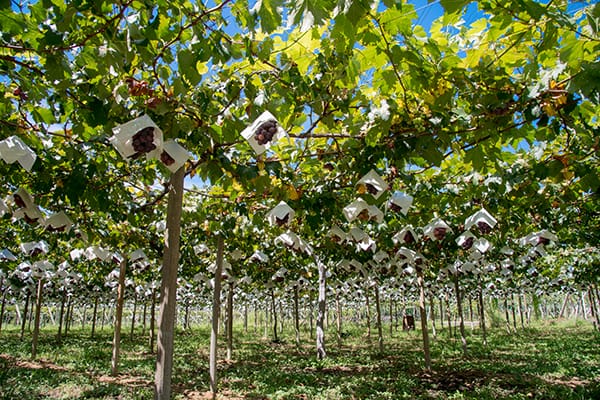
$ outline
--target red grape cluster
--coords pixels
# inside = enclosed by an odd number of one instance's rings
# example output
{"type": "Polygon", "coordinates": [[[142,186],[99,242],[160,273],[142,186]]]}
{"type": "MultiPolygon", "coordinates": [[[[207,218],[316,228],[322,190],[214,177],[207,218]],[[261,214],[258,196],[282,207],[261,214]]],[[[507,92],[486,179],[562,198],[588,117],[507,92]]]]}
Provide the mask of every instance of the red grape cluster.
{"type": "Polygon", "coordinates": [[[469,250],[473,246],[474,238],[475,237],[469,237],[463,242],[461,247],[465,250],[469,250]]]}
{"type": "Polygon", "coordinates": [[[33,218],[29,217],[29,215],[25,212],[23,216],[23,219],[29,224],[33,224],[37,222],[39,218],[33,218]]]}
{"type": "Polygon", "coordinates": [[[169,166],[175,163],[175,159],[174,159],[165,151],[163,151],[160,156],[160,159],[163,164],[167,166],[169,166]]]}
{"type": "Polygon", "coordinates": [[[18,194],[14,194],[13,196],[15,205],[19,208],[26,208],[26,205],[24,201],[20,195],[18,194]]]}
{"type": "Polygon", "coordinates": [[[402,208],[396,204],[392,202],[390,202],[390,204],[389,208],[394,212],[401,212],[402,210],[402,208]]]}
{"type": "Polygon", "coordinates": [[[376,195],[378,193],[378,189],[373,185],[369,183],[366,183],[365,186],[368,193],[372,195],[376,195]]]}
{"type": "Polygon", "coordinates": [[[278,226],[282,226],[288,223],[289,221],[289,214],[286,214],[285,216],[281,218],[277,217],[275,218],[278,226]]]}
{"type": "Polygon", "coordinates": [[[415,242],[415,239],[413,235],[410,231],[407,231],[405,234],[403,239],[406,244],[411,244],[415,242]]]}
{"type": "Polygon", "coordinates": [[[66,225],[59,226],[57,227],[53,227],[51,224],[47,225],[46,230],[50,232],[65,232],[67,227],[66,225]]]}
{"type": "Polygon", "coordinates": [[[274,120],[268,120],[260,125],[257,129],[255,133],[255,139],[259,145],[264,145],[272,140],[274,135],[277,133],[277,122],[274,120]]]}
{"type": "Polygon", "coordinates": [[[548,245],[550,242],[551,241],[547,238],[543,237],[540,236],[538,239],[538,244],[544,245],[548,245]]]}
{"type": "Polygon", "coordinates": [[[483,234],[488,234],[492,231],[492,227],[486,222],[484,221],[480,221],[476,223],[482,235],[483,234]]]}
{"type": "Polygon", "coordinates": [[[371,218],[367,209],[363,209],[358,215],[357,218],[362,221],[369,221],[371,218]]]}
{"type": "Polygon", "coordinates": [[[446,235],[446,231],[447,231],[445,227],[436,227],[433,232],[433,236],[438,240],[442,240],[444,239],[446,235]]]}
{"type": "Polygon", "coordinates": [[[28,97],[27,93],[23,91],[20,87],[17,87],[13,92],[13,93],[16,97],[17,95],[21,101],[25,101],[29,98],[28,97]]]}
{"type": "Polygon", "coordinates": [[[132,138],[132,147],[136,153],[130,157],[135,159],[142,155],[142,154],[147,153],[156,149],[156,145],[153,143],[154,137],[154,127],[149,126],[142,129],[135,134],[132,138]]]}

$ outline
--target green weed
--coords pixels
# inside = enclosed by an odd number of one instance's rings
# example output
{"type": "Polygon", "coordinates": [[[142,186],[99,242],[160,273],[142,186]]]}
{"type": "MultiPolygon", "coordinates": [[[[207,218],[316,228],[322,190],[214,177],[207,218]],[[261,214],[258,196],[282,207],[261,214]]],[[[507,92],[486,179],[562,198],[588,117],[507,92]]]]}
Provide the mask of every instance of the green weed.
{"type": "MultiPolygon", "coordinates": [[[[326,336],[328,357],[317,361],[314,341],[303,331],[301,346],[296,346],[293,331],[281,332],[282,342],[275,343],[252,331],[244,335],[241,327],[236,326],[233,359],[225,361],[224,339],[221,335],[218,366],[220,398],[225,399],[581,399],[600,398],[600,338],[586,323],[560,321],[552,325],[545,323],[509,334],[501,327],[489,330],[488,345],[484,346],[479,330],[467,329],[468,355],[463,355],[459,337],[447,329],[440,330],[431,347],[433,366],[431,371],[424,370],[420,333],[395,331],[392,338],[387,330],[384,339],[384,352],[379,352],[376,335],[366,338],[364,328],[349,325],[344,329],[347,333],[339,346],[334,332],[326,336]]],[[[30,360],[30,340],[19,340],[19,330],[4,329],[0,337],[0,399],[151,399],[156,355],[148,350],[147,336],[137,331],[132,340],[127,334],[123,336],[118,377],[110,377],[112,332],[105,330],[91,340],[89,332],[75,329],[58,345],[55,332],[48,328],[41,333],[37,360],[30,360]]],[[[178,331],[176,336],[173,381],[174,399],[199,398],[208,391],[208,347],[210,332],[206,327],[196,327],[187,331],[178,331]]]]}

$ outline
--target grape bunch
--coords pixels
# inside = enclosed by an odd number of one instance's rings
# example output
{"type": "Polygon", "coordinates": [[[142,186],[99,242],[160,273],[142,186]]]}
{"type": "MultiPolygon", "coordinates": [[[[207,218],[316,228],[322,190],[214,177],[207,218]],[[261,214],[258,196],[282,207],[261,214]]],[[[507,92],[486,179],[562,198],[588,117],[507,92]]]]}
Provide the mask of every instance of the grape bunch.
{"type": "Polygon", "coordinates": [[[358,215],[357,218],[362,221],[369,221],[371,218],[367,209],[363,209],[358,215]]]}
{"type": "Polygon", "coordinates": [[[407,231],[405,234],[403,239],[406,244],[411,244],[415,242],[415,239],[413,235],[410,231],[407,231]]]}
{"type": "Polygon", "coordinates": [[[20,267],[22,266],[19,267],[19,272],[25,273],[26,274],[30,272],[32,268],[28,265],[23,265],[25,266],[20,267]]]}
{"type": "Polygon", "coordinates": [[[255,139],[259,145],[264,145],[272,140],[274,135],[277,133],[277,122],[274,120],[269,120],[262,123],[257,129],[255,133],[255,139]]]}
{"type": "Polygon", "coordinates": [[[372,195],[376,195],[377,194],[379,190],[373,185],[369,183],[366,183],[365,186],[368,193],[372,195]]]}
{"type": "Polygon", "coordinates": [[[39,218],[33,218],[29,217],[29,215],[25,212],[23,216],[23,219],[29,224],[33,224],[37,222],[39,218]]]}
{"type": "Polygon", "coordinates": [[[276,216],[276,221],[277,225],[281,227],[289,222],[289,213],[284,216],[285,217],[280,218],[276,216]]]}
{"type": "Polygon", "coordinates": [[[390,204],[389,208],[394,212],[401,212],[402,210],[402,208],[398,205],[392,202],[390,202],[390,204]]]}
{"type": "Polygon", "coordinates": [[[433,232],[433,236],[438,240],[442,240],[444,239],[446,235],[446,231],[447,231],[445,227],[436,227],[433,232]]]}
{"type": "Polygon", "coordinates": [[[476,223],[482,235],[483,234],[488,234],[492,231],[492,227],[486,222],[484,221],[480,221],[476,223]]]}
{"type": "Polygon", "coordinates": [[[35,257],[41,254],[42,254],[42,250],[38,248],[35,248],[31,250],[29,254],[30,257],[35,257]]]}
{"type": "Polygon", "coordinates": [[[142,154],[147,153],[156,149],[156,145],[153,143],[154,137],[154,127],[149,126],[142,129],[135,134],[132,138],[132,147],[136,153],[130,157],[135,159],[142,155],[142,154]]]}
{"type": "Polygon", "coordinates": [[[465,250],[468,250],[472,248],[474,240],[474,237],[469,237],[463,242],[461,247],[465,250]]]}
{"type": "Polygon", "coordinates": [[[18,194],[14,194],[13,197],[15,205],[19,208],[26,208],[26,204],[25,203],[21,196],[18,194]]]}
{"type": "Polygon", "coordinates": [[[332,242],[336,243],[340,243],[342,242],[342,238],[340,236],[336,235],[332,235],[330,238],[332,242]]]}
{"type": "Polygon", "coordinates": [[[543,245],[548,245],[550,242],[551,241],[547,238],[543,237],[540,236],[538,239],[538,244],[543,245]]]}
{"type": "Polygon", "coordinates": [[[18,87],[13,91],[13,95],[18,96],[21,101],[25,101],[29,98],[28,97],[27,93],[23,91],[20,87],[18,87]]]}
{"type": "Polygon", "coordinates": [[[175,163],[175,159],[170,156],[166,151],[163,151],[160,156],[160,159],[163,164],[167,166],[169,166],[175,163]]]}
{"type": "Polygon", "coordinates": [[[66,225],[55,227],[51,225],[48,225],[46,228],[47,231],[52,232],[65,232],[66,228],[66,225]]]}

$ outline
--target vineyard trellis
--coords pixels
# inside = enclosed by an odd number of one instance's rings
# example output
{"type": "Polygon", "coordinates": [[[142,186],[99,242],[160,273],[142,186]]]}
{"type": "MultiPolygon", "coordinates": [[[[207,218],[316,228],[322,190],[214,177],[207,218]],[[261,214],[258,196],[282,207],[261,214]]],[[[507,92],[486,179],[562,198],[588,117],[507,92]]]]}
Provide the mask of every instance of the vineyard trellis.
{"type": "Polygon", "coordinates": [[[442,329],[459,329],[463,354],[469,353],[465,330],[466,301],[472,328],[476,320],[486,344],[487,327],[499,321],[489,310],[502,310],[507,332],[515,332],[535,315],[581,314],[600,327],[598,307],[600,145],[598,141],[600,5],[592,2],[514,0],[506,2],[440,1],[443,11],[426,32],[413,5],[405,2],[285,2],[281,0],[208,2],[127,0],[119,2],[4,1],[0,7],[0,82],[6,95],[0,100],[0,214],[2,303],[0,325],[20,323],[21,338],[33,323],[31,357],[36,358],[39,329],[50,320],[58,325],[57,340],[61,344],[79,313],[84,325],[92,308],[91,336],[95,333],[99,307],[102,328],[114,321],[112,374],[118,374],[122,311],[130,317],[131,336],[136,332],[138,301],[143,302],[143,331],[150,306],[149,349],[157,348],[155,398],[170,398],[175,323],[188,329],[195,301],[213,305],[210,390],[217,396],[216,343],[220,318],[220,280],[227,284],[227,358],[233,357],[233,310],[262,315],[265,332],[270,321],[274,341],[292,309],[297,344],[304,313],[319,361],[326,357],[325,331],[331,331],[330,314],[335,314],[338,346],[350,311],[366,321],[369,341],[374,321],[379,351],[385,348],[383,324],[405,317],[398,310],[413,308],[420,323],[425,369],[431,369],[429,326],[434,340],[442,329]],[[142,248],[147,257],[124,274],[128,254],[142,248]],[[464,20],[468,7],[477,7],[476,18],[464,20]],[[557,296],[550,309],[539,301],[557,296]]]}

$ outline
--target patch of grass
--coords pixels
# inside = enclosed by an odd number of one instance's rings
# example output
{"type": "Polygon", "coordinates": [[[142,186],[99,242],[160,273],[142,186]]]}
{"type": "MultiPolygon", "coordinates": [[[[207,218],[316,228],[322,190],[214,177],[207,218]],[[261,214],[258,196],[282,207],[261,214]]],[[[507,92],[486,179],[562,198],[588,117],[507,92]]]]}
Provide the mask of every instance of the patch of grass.
{"type": "MultiPolygon", "coordinates": [[[[140,388],[128,383],[124,385],[117,382],[108,382],[101,379],[110,373],[112,350],[112,333],[106,331],[91,339],[88,331],[73,330],[59,344],[56,339],[56,330],[44,329],[40,335],[36,360],[30,360],[31,348],[30,338],[20,341],[18,330],[3,330],[0,342],[0,399],[113,399],[119,397],[126,399],[144,399],[153,397],[150,388],[140,388]]],[[[142,361],[131,356],[131,345],[123,339],[121,358],[121,369],[129,374],[135,374],[140,366],[145,364],[149,366],[143,370],[143,374],[151,374],[155,359],[153,355],[149,355],[142,361]]]]}
{"type": "MultiPolygon", "coordinates": [[[[587,324],[572,322],[559,322],[554,324],[540,324],[509,336],[503,328],[490,329],[487,346],[483,345],[479,330],[466,330],[469,347],[468,356],[463,356],[460,340],[447,330],[440,330],[431,347],[433,366],[431,371],[424,371],[420,332],[395,332],[392,338],[386,330],[384,352],[379,351],[375,334],[368,341],[364,327],[347,325],[344,330],[348,333],[339,347],[334,332],[327,334],[327,359],[317,361],[314,341],[303,331],[301,347],[296,346],[293,332],[284,331],[281,335],[282,341],[275,343],[253,331],[243,336],[241,327],[236,327],[233,360],[226,361],[224,343],[220,343],[218,371],[220,399],[567,399],[600,399],[600,336],[587,324]]],[[[132,340],[128,334],[123,336],[119,377],[110,377],[112,332],[105,330],[91,339],[88,331],[74,330],[58,345],[54,330],[42,330],[37,360],[30,360],[30,340],[19,340],[18,329],[4,329],[0,337],[0,399],[147,399],[153,397],[152,388],[156,358],[147,348],[147,337],[138,331],[132,340]]],[[[209,389],[208,348],[210,333],[207,327],[198,327],[188,331],[178,331],[176,336],[173,381],[174,399],[203,399],[209,389]]]]}

